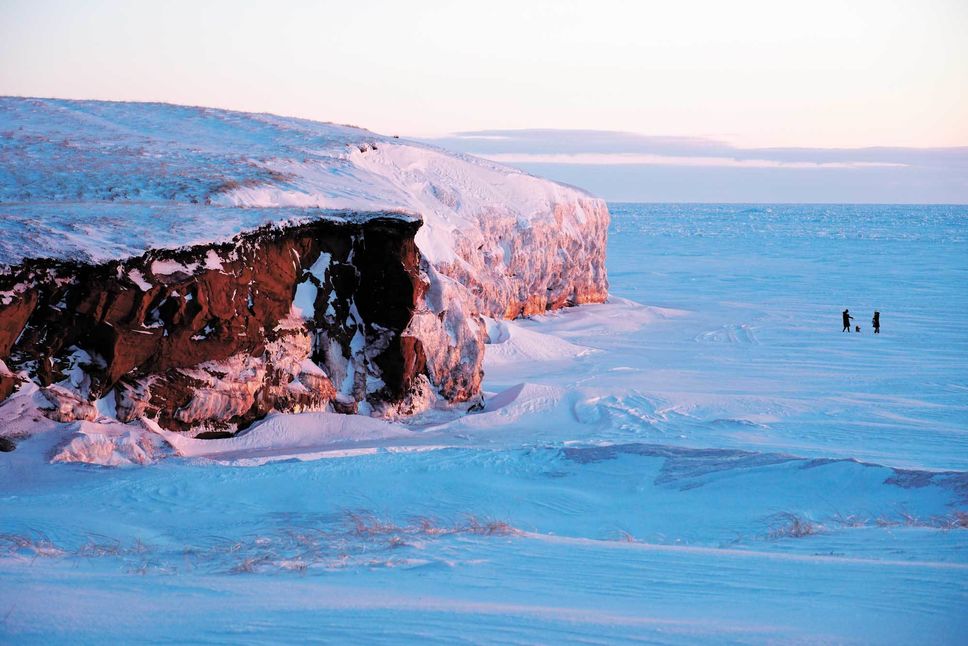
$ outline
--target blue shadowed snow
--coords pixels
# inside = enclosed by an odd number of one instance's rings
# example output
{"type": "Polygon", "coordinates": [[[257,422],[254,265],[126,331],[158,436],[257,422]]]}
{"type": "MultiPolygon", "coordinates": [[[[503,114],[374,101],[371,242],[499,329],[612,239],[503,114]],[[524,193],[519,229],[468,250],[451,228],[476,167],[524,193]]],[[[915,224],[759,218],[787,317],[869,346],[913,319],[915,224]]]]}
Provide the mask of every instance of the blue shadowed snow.
{"type": "Polygon", "coordinates": [[[737,429],[738,445],[774,446],[801,453],[833,454],[905,466],[968,469],[968,277],[968,206],[613,205],[609,253],[611,293],[652,305],[690,310],[690,316],[674,331],[645,337],[639,350],[666,369],[694,373],[702,391],[737,397],[768,397],[781,412],[767,432],[737,429]],[[862,333],[841,334],[841,311],[848,307],[862,333]],[[881,311],[882,334],[874,336],[871,321],[874,310],[881,311]]]}
{"type": "Polygon", "coordinates": [[[0,630],[1,641],[87,643],[122,640],[228,642],[544,643],[838,641],[892,643],[963,641],[968,631],[968,367],[968,207],[633,205],[614,205],[608,262],[614,302],[520,322],[490,324],[485,412],[463,417],[425,415],[408,423],[416,433],[330,447],[356,452],[322,460],[323,451],[285,450],[216,455],[223,440],[210,441],[214,459],[169,459],[145,468],[116,469],[41,463],[58,438],[39,435],[0,457],[0,630]],[[849,306],[864,332],[841,334],[840,311],[849,306]],[[883,334],[871,335],[870,314],[880,310],[883,334]]]}

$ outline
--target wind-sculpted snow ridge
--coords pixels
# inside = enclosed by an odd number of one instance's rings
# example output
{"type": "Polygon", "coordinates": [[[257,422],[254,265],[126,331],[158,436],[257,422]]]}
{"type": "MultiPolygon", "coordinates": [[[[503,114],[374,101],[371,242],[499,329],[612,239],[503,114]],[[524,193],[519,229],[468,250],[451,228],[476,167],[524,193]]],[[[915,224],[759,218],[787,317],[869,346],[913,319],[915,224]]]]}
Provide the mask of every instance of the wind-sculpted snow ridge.
{"type": "Polygon", "coordinates": [[[469,401],[480,393],[486,328],[482,317],[511,318],[606,299],[605,258],[608,213],[603,200],[501,165],[352,127],[267,115],[158,104],[0,98],[0,359],[0,397],[7,397],[28,379],[40,385],[45,416],[61,421],[115,419],[125,423],[145,415],[173,431],[236,431],[272,411],[359,411],[392,417],[426,409],[436,403],[469,401]]]}

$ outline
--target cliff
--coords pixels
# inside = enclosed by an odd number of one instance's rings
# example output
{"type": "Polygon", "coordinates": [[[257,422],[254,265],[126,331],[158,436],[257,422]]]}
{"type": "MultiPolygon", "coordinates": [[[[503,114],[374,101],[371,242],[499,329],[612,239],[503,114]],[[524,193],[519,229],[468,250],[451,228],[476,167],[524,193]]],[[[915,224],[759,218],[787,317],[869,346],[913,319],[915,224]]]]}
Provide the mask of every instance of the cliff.
{"type": "Polygon", "coordinates": [[[165,105],[2,98],[0,102],[0,372],[0,399],[28,378],[42,387],[44,415],[62,421],[111,417],[125,422],[145,415],[172,431],[237,430],[272,411],[331,410],[393,416],[420,411],[437,401],[464,402],[479,393],[486,331],[481,316],[512,318],[603,299],[608,295],[604,261],[608,214],[604,203],[579,191],[481,160],[349,127],[279,117],[165,105]]]}

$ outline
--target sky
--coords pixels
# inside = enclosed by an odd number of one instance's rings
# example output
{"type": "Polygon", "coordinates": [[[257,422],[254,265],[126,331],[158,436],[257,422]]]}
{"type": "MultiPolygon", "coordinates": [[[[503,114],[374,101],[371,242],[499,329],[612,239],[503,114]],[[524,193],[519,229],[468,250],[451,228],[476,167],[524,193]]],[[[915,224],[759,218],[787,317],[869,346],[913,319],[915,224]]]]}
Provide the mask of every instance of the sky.
{"type": "MultiPolygon", "coordinates": [[[[821,190],[814,201],[886,201],[870,192],[885,182],[904,184],[894,200],[968,202],[968,187],[955,176],[964,166],[947,167],[939,182],[890,155],[862,164],[852,154],[820,167],[809,155],[799,167],[781,155],[747,155],[742,151],[968,147],[968,3],[963,0],[812,2],[683,0],[678,2],[555,1],[424,2],[182,1],[153,2],[0,0],[0,94],[119,100],[149,100],[283,114],[363,126],[381,133],[430,139],[479,153],[467,140],[477,132],[535,145],[530,149],[489,150],[494,158],[590,188],[606,197],[688,198],[693,184],[695,201],[757,201],[775,193],[793,201],[821,190]],[[656,140],[712,142],[713,160],[693,149],[662,152],[656,140]],[[554,141],[561,138],[589,141],[555,153],[554,141]],[[603,148],[591,133],[611,132],[617,146],[603,148]],[[763,191],[763,180],[790,184],[789,191],[763,191]],[[629,149],[628,136],[647,138],[629,149]]],[[[930,168],[950,158],[943,151],[930,168]]]]}

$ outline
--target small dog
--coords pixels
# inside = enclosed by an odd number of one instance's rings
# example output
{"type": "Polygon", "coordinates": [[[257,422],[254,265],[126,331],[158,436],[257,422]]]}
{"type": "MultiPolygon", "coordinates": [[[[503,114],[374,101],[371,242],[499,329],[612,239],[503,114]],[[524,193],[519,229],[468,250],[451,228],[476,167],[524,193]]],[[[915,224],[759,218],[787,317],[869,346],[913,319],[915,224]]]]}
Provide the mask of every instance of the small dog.
{"type": "Polygon", "coordinates": [[[855,332],[858,333],[862,330],[861,329],[859,325],[855,325],[855,332]]]}

